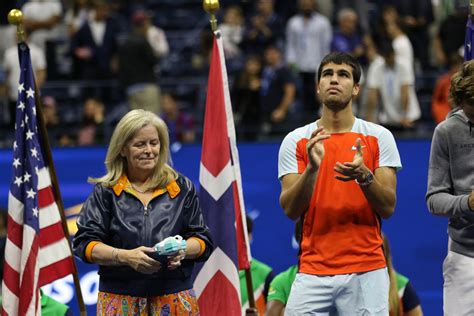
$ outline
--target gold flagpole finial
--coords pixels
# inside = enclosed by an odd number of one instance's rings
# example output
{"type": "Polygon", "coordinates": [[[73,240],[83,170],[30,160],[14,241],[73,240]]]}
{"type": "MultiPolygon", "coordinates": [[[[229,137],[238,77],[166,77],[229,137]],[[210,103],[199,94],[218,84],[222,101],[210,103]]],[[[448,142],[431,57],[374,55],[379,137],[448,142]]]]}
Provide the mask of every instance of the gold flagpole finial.
{"type": "Polygon", "coordinates": [[[17,25],[17,30],[18,42],[24,42],[25,38],[25,34],[23,28],[23,23],[22,25],[23,19],[23,15],[21,10],[15,9],[13,9],[9,12],[8,17],[8,22],[13,25],[17,25]]]}
{"type": "Polygon", "coordinates": [[[211,28],[213,32],[217,30],[217,20],[215,14],[217,10],[218,10],[220,6],[219,4],[219,0],[203,0],[203,6],[204,10],[210,14],[211,18],[210,17],[211,28]]]}

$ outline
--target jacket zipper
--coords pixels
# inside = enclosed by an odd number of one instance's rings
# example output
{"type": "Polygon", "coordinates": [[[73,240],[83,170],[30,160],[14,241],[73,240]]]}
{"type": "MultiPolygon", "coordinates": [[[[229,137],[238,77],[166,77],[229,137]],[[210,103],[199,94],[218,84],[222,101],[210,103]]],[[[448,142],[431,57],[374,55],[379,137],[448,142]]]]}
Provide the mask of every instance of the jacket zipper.
{"type": "Polygon", "coordinates": [[[144,205],[144,235],[146,239],[145,242],[146,245],[148,245],[150,241],[150,238],[148,230],[149,220],[148,222],[147,218],[149,214],[149,209],[148,205],[144,205]]]}

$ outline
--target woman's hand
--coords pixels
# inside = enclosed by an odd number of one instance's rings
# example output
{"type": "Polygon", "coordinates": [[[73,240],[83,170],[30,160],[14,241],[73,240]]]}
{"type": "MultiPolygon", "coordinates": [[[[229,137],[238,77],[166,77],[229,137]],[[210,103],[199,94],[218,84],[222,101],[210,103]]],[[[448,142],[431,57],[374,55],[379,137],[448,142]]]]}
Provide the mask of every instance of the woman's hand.
{"type": "Polygon", "coordinates": [[[118,259],[120,263],[124,263],[128,265],[138,272],[146,274],[150,274],[158,272],[161,268],[161,263],[151,258],[148,254],[154,253],[157,251],[153,248],[147,247],[142,246],[137,248],[129,250],[123,250],[122,248],[118,254],[118,259]]]}
{"type": "Polygon", "coordinates": [[[181,261],[185,258],[186,254],[185,250],[179,250],[178,253],[172,256],[168,256],[168,269],[171,270],[177,269],[177,268],[181,266],[181,261]]]}

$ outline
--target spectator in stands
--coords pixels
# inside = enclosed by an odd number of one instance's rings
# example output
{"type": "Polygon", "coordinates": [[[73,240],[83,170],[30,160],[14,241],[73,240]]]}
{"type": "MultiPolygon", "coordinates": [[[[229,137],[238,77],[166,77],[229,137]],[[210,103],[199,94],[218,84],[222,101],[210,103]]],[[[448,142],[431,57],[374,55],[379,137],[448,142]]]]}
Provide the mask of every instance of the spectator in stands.
{"type": "Polygon", "coordinates": [[[176,96],[169,92],[167,92],[162,94],[161,101],[163,113],[162,114],[163,119],[167,124],[170,137],[170,145],[177,142],[182,143],[190,143],[194,142],[196,137],[195,132],[194,125],[194,121],[193,116],[181,110],[177,101],[176,96]]]}
{"type": "MultiPolygon", "coordinates": [[[[259,315],[263,316],[265,313],[268,293],[270,284],[274,276],[271,267],[264,263],[254,258],[252,258],[250,262],[250,271],[252,279],[252,286],[254,293],[254,297],[259,315]]],[[[249,307],[247,287],[245,272],[244,270],[239,270],[242,311],[245,315],[245,310],[249,307]]],[[[254,221],[247,214],[246,219],[249,243],[253,238],[253,231],[254,221]]]]}
{"type": "Polygon", "coordinates": [[[125,41],[119,48],[119,77],[121,84],[126,90],[131,109],[144,109],[152,112],[159,115],[161,111],[160,100],[160,90],[155,72],[155,67],[157,67],[158,60],[147,38],[148,31],[150,26],[148,21],[150,16],[145,11],[139,10],[134,13],[132,17],[132,32],[125,41]]]}
{"type": "Polygon", "coordinates": [[[415,95],[413,72],[410,72],[407,65],[395,59],[395,53],[391,42],[384,42],[379,45],[379,52],[384,59],[376,59],[371,66],[368,72],[367,83],[368,90],[367,111],[367,117],[369,121],[378,122],[392,129],[404,129],[413,127],[416,120],[420,119],[421,113],[416,94],[415,95]],[[380,105],[377,110],[377,104],[380,105]]]}
{"type": "Polygon", "coordinates": [[[87,22],[90,12],[89,0],[74,0],[71,7],[67,9],[64,20],[66,25],[68,29],[69,35],[71,37],[81,28],[83,24],[87,22]]]}
{"type": "Polygon", "coordinates": [[[0,7],[0,38],[2,39],[0,42],[0,56],[2,59],[6,50],[15,43],[15,26],[9,24],[8,19],[8,13],[16,7],[17,1],[15,0],[2,0],[2,4],[0,7]]]}
{"type": "Polygon", "coordinates": [[[389,297],[390,316],[422,316],[423,314],[419,298],[414,287],[408,278],[398,272],[394,268],[390,248],[389,241],[386,235],[383,235],[383,247],[385,256],[387,263],[387,268],[390,280],[389,297]]]}
{"type": "Polygon", "coordinates": [[[118,47],[117,43],[118,27],[116,20],[109,15],[109,5],[106,0],[95,0],[87,22],[85,22],[72,38],[71,46],[73,55],[74,65],[74,74],[77,79],[110,79],[117,69],[117,63],[116,56],[118,47]]]}
{"type": "Polygon", "coordinates": [[[85,100],[83,111],[83,116],[78,133],[78,145],[89,145],[100,144],[104,143],[104,129],[103,125],[104,119],[104,113],[105,109],[104,105],[100,99],[94,97],[90,97],[85,100]]]}
{"type": "Polygon", "coordinates": [[[250,22],[245,32],[244,39],[244,45],[246,53],[251,54],[262,54],[266,46],[272,43],[275,43],[279,45],[283,43],[284,37],[284,22],[282,18],[274,9],[274,0],[258,0],[254,2],[255,4],[255,14],[250,18],[250,22]]]}
{"type": "Polygon", "coordinates": [[[431,112],[434,120],[436,124],[438,124],[446,119],[448,113],[452,110],[452,106],[449,102],[449,93],[451,82],[451,78],[454,74],[460,70],[463,62],[463,56],[456,52],[450,56],[448,64],[450,66],[449,71],[441,76],[437,81],[435,87],[433,91],[431,108],[431,112]]]}
{"type": "Polygon", "coordinates": [[[338,21],[339,11],[346,9],[352,9],[356,14],[358,18],[358,32],[364,34],[368,34],[370,31],[370,22],[369,13],[375,9],[372,3],[368,3],[371,1],[365,0],[332,0],[334,6],[333,13],[329,16],[332,16],[332,21],[338,21]]]}
{"type": "Polygon", "coordinates": [[[238,136],[240,136],[245,140],[256,140],[260,130],[262,113],[261,114],[260,96],[262,69],[262,62],[259,56],[253,55],[247,58],[244,68],[235,78],[232,90],[232,103],[235,110],[236,111],[234,117],[237,127],[238,136]]]}
{"type": "Polygon", "coordinates": [[[44,123],[45,127],[50,128],[58,125],[59,121],[59,117],[57,112],[56,101],[53,96],[42,96],[42,111],[44,123]]]}
{"type": "Polygon", "coordinates": [[[402,29],[396,8],[392,6],[388,6],[384,8],[383,15],[385,24],[385,28],[387,35],[390,39],[395,53],[395,59],[400,62],[405,63],[408,67],[408,69],[413,73],[409,74],[414,77],[414,58],[413,47],[408,37],[402,29]]]}
{"type": "Polygon", "coordinates": [[[319,113],[319,103],[316,98],[315,89],[316,83],[315,81],[317,69],[323,57],[330,51],[330,47],[332,36],[332,27],[328,19],[324,16],[314,11],[316,4],[316,0],[299,0],[299,5],[300,13],[292,17],[288,22],[286,28],[286,59],[289,67],[299,74],[302,85],[301,96],[304,112],[308,114],[319,113]]]}
{"type": "MultiPolygon", "coordinates": [[[[18,96],[18,88],[20,76],[20,70],[18,52],[18,46],[16,43],[6,50],[3,60],[3,68],[6,73],[6,92],[8,97],[9,107],[10,122],[13,127],[15,120],[16,104],[18,96]]],[[[47,72],[46,58],[43,50],[35,44],[30,42],[27,32],[25,30],[25,40],[28,44],[30,51],[31,60],[37,88],[39,91],[46,80],[47,72]]]]}
{"type": "Polygon", "coordinates": [[[49,41],[54,41],[60,36],[60,24],[62,17],[62,6],[60,0],[29,0],[22,6],[24,28],[30,33],[30,42],[35,44],[44,51],[46,52],[46,43],[49,41]]]}
{"type": "Polygon", "coordinates": [[[263,70],[260,91],[261,99],[260,103],[263,115],[263,134],[273,134],[282,132],[283,124],[289,111],[295,100],[296,88],[290,69],[284,65],[282,53],[278,47],[271,45],[265,49],[265,66],[263,70]]]}
{"type": "Polygon", "coordinates": [[[192,65],[194,69],[203,74],[205,73],[207,75],[210,63],[214,37],[213,33],[209,26],[204,27],[199,34],[199,47],[197,51],[193,54],[192,59],[192,65]]]}
{"type": "Polygon", "coordinates": [[[444,290],[444,315],[474,315],[474,296],[472,295],[474,287],[474,192],[474,161],[473,157],[474,123],[474,59],[464,63],[460,70],[452,76],[449,98],[455,108],[450,114],[448,118],[437,126],[432,139],[429,164],[428,183],[426,198],[429,211],[434,215],[448,217],[448,231],[449,235],[448,252],[443,264],[444,290]]]}
{"type": "Polygon", "coordinates": [[[348,53],[359,59],[363,57],[365,53],[361,35],[358,31],[358,18],[357,14],[353,9],[347,8],[342,8],[338,13],[337,22],[338,20],[338,28],[334,31],[331,43],[331,50],[336,51],[348,53]]]}
{"type": "Polygon", "coordinates": [[[223,22],[220,26],[221,32],[222,34],[223,46],[226,58],[232,59],[241,56],[241,50],[240,46],[243,39],[244,32],[245,26],[245,20],[241,8],[236,5],[227,7],[224,14],[223,22]]]}
{"type": "Polygon", "coordinates": [[[438,32],[433,40],[434,55],[437,64],[441,66],[449,66],[448,64],[450,56],[457,53],[460,48],[464,46],[466,23],[466,18],[468,14],[468,2],[462,1],[455,1],[455,11],[444,20],[440,24],[438,32]]]}
{"type": "Polygon", "coordinates": [[[169,53],[169,45],[164,31],[160,28],[152,24],[152,14],[148,11],[141,10],[137,10],[132,17],[132,24],[138,25],[142,25],[145,30],[146,38],[148,42],[152,48],[154,55],[159,59],[166,57],[169,53]]]}
{"type": "Polygon", "coordinates": [[[61,126],[59,116],[57,110],[57,104],[55,98],[51,96],[42,96],[41,101],[44,124],[47,130],[49,142],[52,146],[56,146],[63,135],[67,134],[65,127],[61,126]]]}
{"type": "Polygon", "coordinates": [[[430,26],[434,21],[433,5],[431,0],[418,0],[415,2],[411,0],[396,0],[394,3],[400,16],[402,25],[406,29],[405,31],[413,46],[415,58],[416,58],[422,69],[430,69],[430,57],[428,51],[430,44],[430,37],[428,31],[430,26]]]}

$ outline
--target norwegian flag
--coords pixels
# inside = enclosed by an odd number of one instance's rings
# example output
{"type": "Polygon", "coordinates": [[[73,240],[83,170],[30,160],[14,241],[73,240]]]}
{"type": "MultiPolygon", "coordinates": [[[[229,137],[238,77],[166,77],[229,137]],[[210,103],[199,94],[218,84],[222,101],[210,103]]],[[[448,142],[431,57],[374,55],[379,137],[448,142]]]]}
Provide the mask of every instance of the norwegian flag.
{"type": "Polygon", "coordinates": [[[200,196],[204,217],[211,230],[216,247],[210,257],[199,271],[194,283],[200,310],[203,315],[241,315],[240,287],[238,270],[249,268],[250,254],[246,230],[245,213],[242,190],[239,160],[236,143],[236,139],[221,36],[219,31],[215,31],[211,63],[209,74],[204,126],[201,164],[200,169],[200,196]]]}
{"type": "Polygon", "coordinates": [[[44,160],[39,138],[36,113],[34,76],[32,70],[29,49],[25,43],[19,43],[19,54],[21,70],[16,113],[15,140],[13,147],[13,173],[8,202],[8,222],[2,290],[3,301],[2,315],[41,315],[41,310],[39,292],[40,287],[75,271],[74,263],[68,240],[63,228],[60,213],[53,193],[50,175],[44,160]]]}

